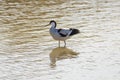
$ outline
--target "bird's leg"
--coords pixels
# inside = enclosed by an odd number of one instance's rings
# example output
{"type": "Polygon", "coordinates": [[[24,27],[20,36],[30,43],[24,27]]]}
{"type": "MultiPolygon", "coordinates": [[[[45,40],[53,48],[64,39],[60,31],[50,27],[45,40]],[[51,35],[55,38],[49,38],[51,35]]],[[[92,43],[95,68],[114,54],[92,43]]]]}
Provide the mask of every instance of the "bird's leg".
{"type": "Polygon", "coordinates": [[[66,41],[64,41],[64,47],[66,47],[66,41]]]}
{"type": "Polygon", "coordinates": [[[58,44],[60,48],[60,39],[59,41],[59,44],[58,44]]]}

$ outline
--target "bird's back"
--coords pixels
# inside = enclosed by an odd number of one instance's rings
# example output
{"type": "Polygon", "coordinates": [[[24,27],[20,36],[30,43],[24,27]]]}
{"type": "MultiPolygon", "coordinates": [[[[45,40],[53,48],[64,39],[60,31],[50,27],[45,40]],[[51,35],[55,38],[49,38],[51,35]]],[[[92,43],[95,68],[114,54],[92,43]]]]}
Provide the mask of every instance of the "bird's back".
{"type": "Polygon", "coordinates": [[[62,40],[63,41],[69,38],[71,36],[67,36],[69,32],[68,30],[63,30],[65,29],[59,30],[61,29],[50,28],[50,33],[52,37],[56,40],[62,40]]]}

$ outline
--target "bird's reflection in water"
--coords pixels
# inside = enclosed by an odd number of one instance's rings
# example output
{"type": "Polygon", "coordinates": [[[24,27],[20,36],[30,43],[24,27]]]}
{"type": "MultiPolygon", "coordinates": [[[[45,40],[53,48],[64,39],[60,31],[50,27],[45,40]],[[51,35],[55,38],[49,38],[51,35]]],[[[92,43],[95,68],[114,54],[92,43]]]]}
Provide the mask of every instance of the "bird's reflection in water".
{"type": "Polygon", "coordinates": [[[50,65],[52,66],[56,66],[56,61],[63,59],[73,58],[77,57],[78,53],[73,51],[74,50],[69,49],[65,47],[56,47],[58,48],[54,48],[50,54],[49,57],[50,55],[50,65]]]}

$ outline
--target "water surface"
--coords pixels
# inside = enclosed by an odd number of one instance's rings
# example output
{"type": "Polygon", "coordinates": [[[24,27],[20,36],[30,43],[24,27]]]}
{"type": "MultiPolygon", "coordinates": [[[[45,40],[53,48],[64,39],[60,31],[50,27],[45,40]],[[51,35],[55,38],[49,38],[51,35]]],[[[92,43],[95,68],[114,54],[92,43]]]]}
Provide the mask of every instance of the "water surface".
{"type": "MultiPolygon", "coordinates": [[[[19,1],[13,0],[0,0],[0,79],[3,80],[81,80],[120,80],[120,23],[120,1],[118,0],[65,0],[53,0],[49,1],[41,0],[17,0],[19,1]],[[55,20],[57,23],[57,28],[75,28],[80,29],[81,33],[77,35],[70,38],[67,42],[67,48],[62,47],[58,48],[58,42],[52,39],[49,33],[50,26],[46,27],[50,20],[55,20]],[[51,65],[52,62],[55,65],[51,65]]],[[[61,46],[64,46],[63,42],[61,42],[61,46]]]]}

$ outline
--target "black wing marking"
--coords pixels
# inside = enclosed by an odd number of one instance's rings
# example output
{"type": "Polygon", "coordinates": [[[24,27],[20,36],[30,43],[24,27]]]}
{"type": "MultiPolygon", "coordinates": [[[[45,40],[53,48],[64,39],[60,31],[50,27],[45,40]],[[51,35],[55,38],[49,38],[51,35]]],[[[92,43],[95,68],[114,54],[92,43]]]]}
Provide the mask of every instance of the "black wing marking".
{"type": "Polygon", "coordinates": [[[70,36],[80,33],[81,32],[77,29],[71,28],[69,29],[73,31],[70,33],[70,36]]]}
{"type": "Polygon", "coordinates": [[[65,33],[62,32],[64,31],[66,31],[62,29],[58,29],[58,33],[61,35],[59,36],[66,37],[68,33],[63,32],[65,33]]]}

